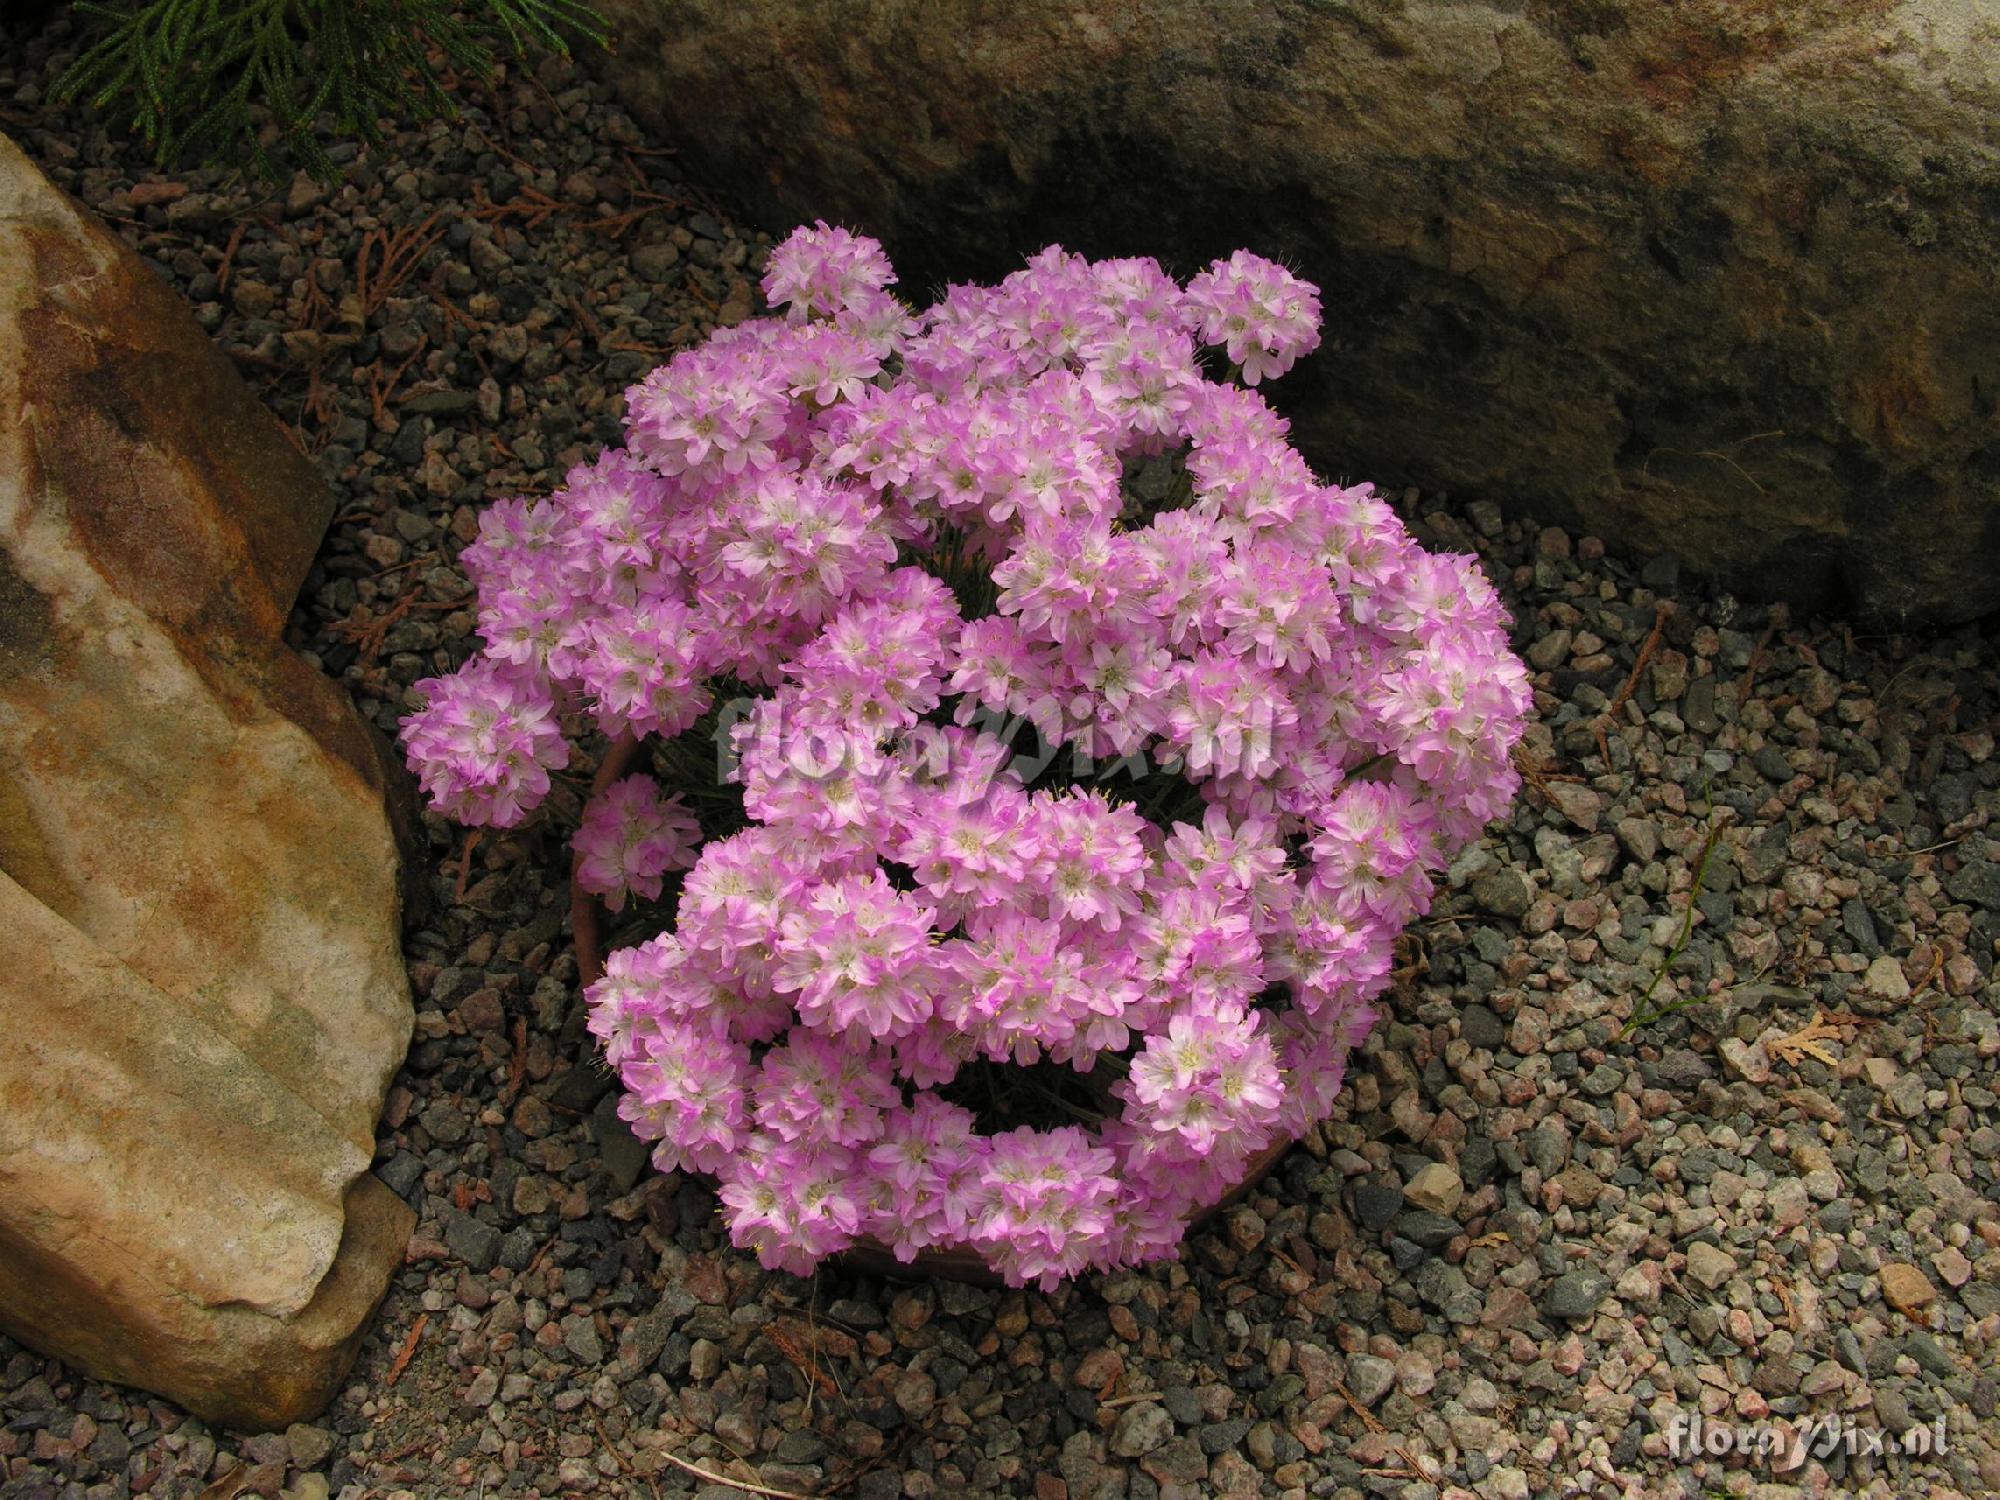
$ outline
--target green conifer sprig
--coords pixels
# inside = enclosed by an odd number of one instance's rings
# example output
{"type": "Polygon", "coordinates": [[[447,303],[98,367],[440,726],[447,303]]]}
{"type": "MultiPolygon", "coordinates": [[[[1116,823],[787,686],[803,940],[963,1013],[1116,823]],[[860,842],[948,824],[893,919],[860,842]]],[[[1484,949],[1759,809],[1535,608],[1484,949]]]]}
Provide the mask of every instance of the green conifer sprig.
{"type": "Polygon", "coordinates": [[[601,45],[609,34],[605,21],[585,0],[168,0],[80,0],[76,11],[102,32],[56,81],[57,97],[87,100],[140,138],[160,165],[245,163],[256,174],[276,181],[293,162],[324,182],[338,176],[316,130],[323,121],[336,135],[378,144],[386,121],[414,121],[454,111],[445,72],[483,73],[493,66],[499,48],[518,58],[537,45],[566,54],[568,32],[601,45]]]}

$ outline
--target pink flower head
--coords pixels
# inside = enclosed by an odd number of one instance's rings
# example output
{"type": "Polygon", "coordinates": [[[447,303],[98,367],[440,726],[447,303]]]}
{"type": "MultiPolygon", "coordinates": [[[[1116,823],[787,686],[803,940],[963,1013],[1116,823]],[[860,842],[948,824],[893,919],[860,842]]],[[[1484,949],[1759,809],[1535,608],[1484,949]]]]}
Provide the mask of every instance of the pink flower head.
{"type": "Polygon", "coordinates": [[[643,594],[654,594],[679,570],[667,549],[665,530],[671,498],[671,484],[621,449],[611,449],[592,463],[572,469],[559,499],[567,523],[562,536],[567,577],[595,581],[598,597],[626,604],[643,594]]]}
{"type": "Polygon", "coordinates": [[[1028,819],[1028,798],[1014,788],[996,787],[987,796],[964,802],[945,792],[933,793],[919,799],[897,852],[943,911],[959,914],[1007,903],[1029,867],[1022,841],[1028,819]]]}
{"type": "Polygon", "coordinates": [[[1046,1291],[1090,1264],[1101,1238],[1110,1230],[1118,1193],[1112,1153],[1095,1146],[1082,1130],[1069,1126],[1045,1132],[1022,1127],[992,1138],[980,1175],[990,1201],[973,1228],[974,1240],[1011,1285],[1037,1283],[1046,1291]]]}
{"type": "Polygon", "coordinates": [[[788,380],[783,368],[760,359],[753,347],[740,343],[708,346],[677,355],[627,393],[629,447],[642,460],[662,474],[695,481],[720,479],[772,469],[782,461],[777,448],[790,423],[788,380]]]}
{"type": "Polygon", "coordinates": [[[601,726],[607,731],[675,736],[698,719],[710,703],[693,611],[670,599],[653,599],[604,615],[585,628],[586,645],[579,655],[577,676],[601,726]]]}
{"type": "Polygon", "coordinates": [[[1275,1054],[1254,1013],[1227,1007],[1218,1013],[1191,1012],[1173,1016],[1164,1035],[1154,1034],[1134,1063],[1124,1090],[1128,1101],[1126,1119],[1137,1126],[1173,1135],[1182,1149],[1205,1156],[1219,1134],[1261,1144],[1277,1120],[1284,1093],[1275,1054]]]}
{"type": "Polygon", "coordinates": [[[1108,1046],[1123,1046],[1127,1033],[1119,1019],[1139,993],[1131,976],[1093,959],[1089,946],[1069,936],[1060,922],[1010,914],[979,923],[976,934],[946,945],[939,961],[951,978],[940,988],[939,1017],[963,1033],[989,1058],[1029,1063],[1047,1054],[1076,1063],[1108,1046]]]}
{"type": "Polygon", "coordinates": [[[476,657],[452,675],[418,682],[413,690],[427,698],[426,706],[408,717],[403,729],[407,758],[427,796],[439,810],[468,825],[517,826],[549,790],[549,773],[568,764],[569,747],[560,732],[548,683],[536,672],[476,657]]]}
{"type": "Polygon", "coordinates": [[[882,1112],[900,1103],[900,1095],[884,1062],[868,1045],[852,1046],[800,1028],[786,1043],[765,1053],[756,1090],[757,1124],[781,1140],[829,1143],[841,1146],[860,1146],[877,1139],[882,1127],[882,1112]]]}
{"type": "Polygon", "coordinates": [[[1277,677],[1238,657],[1218,651],[1202,651],[1183,663],[1167,718],[1169,737],[1186,751],[1189,769],[1197,773],[1236,772],[1256,780],[1267,776],[1277,767],[1273,748],[1279,731],[1296,719],[1296,711],[1277,677]]]}
{"type": "Polygon", "coordinates": [[[684,1021],[666,1020],[647,1033],[621,1070],[628,1087],[618,1112],[641,1140],[656,1140],[655,1162],[666,1170],[682,1169],[713,1172],[724,1168],[746,1135],[746,1085],[750,1071],[747,1048],[704,1027],[684,1021]]]}
{"type": "Polygon", "coordinates": [[[889,1041],[917,1030],[929,1019],[933,1008],[932,910],[897,891],[878,869],[873,875],[844,877],[812,889],[801,906],[784,917],[779,939],[779,963],[773,982],[781,992],[795,992],[801,1023],[834,1034],[889,1041]]]}
{"type": "Polygon", "coordinates": [[[720,1197],[733,1244],[753,1251],[766,1268],[808,1276],[819,1261],[852,1245],[864,1221],[863,1180],[856,1171],[856,1156],[849,1148],[785,1143],[754,1132],[748,1137],[723,1182],[720,1197]]]}
{"type": "Polygon", "coordinates": [[[1115,930],[1125,918],[1139,909],[1148,863],[1142,831],[1145,822],[1131,806],[1111,803],[1101,792],[1072,792],[1060,796],[1036,793],[1029,806],[1027,887],[1053,917],[1115,930]]]}
{"type": "Polygon", "coordinates": [[[893,270],[879,243],[819,220],[814,227],[797,229],[771,251],[761,288],[771,305],[789,307],[792,317],[829,317],[847,310],[895,282],[893,270]]]}
{"type": "Polygon", "coordinates": [[[774,469],[761,475],[742,497],[734,513],[733,536],[721,550],[720,561],[727,570],[779,602],[780,611],[815,626],[830,615],[841,600],[880,583],[895,555],[894,543],[879,529],[879,505],[865,494],[814,475],[774,469]]]}
{"type": "Polygon", "coordinates": [[[897,1107],[887,1112],[879,1141],[867,1154],[867,1164],[875,1178],[880,1207],[868,1230],[889,1245],[900,1260],[909,1262],[926,1246],[963,1242],[990,1199],[981,1172],[987,1144],[974,1134],[974,1118],[969,1111],[924,1092],[907,1108],[897,1107]]]}
{"type": "Polygon", "coordinates": [[[1374,920],[1396,929],[1428,910],[1431,873],[1442,867],[1433,810],[1404,788],[1391,784],[1361,782],[1348,785],[1324,814],[1321,829],[1308,846],[1315,859],[1314,882],[1326,886],[1334,910],[1349,919],[1374,920]]]}
{"type": "Polygon", "coordinates": [[[1249,387],[1285,373],[1299,356],[1309,352],[1319,344],[1320,307],[1317,289],[1275,263],[1240,249],[1226,260],[1219,260],[1189,282],[1183,303],[1189,324],[1206,343],[1222,345],[1249,387]]]}
{"type": "Polygon", "coordinates": [[[1170,869],[1189,883],[1217,893],[1225,902],[1266,898],[1275,887],[1286,880],[1286,852],[1278,840],[1275,823],[1253,816],[1233,823],[1224,808],[1210,806],[1199,827],[1185,823],[1175,824],[1163,850],[1170,869]]]}
{"type": "Polygon", "coordinates": [[[611,911],[621,911],[629,894],[650,900],[659,897],[667,871],[690,869],[701,835],[699,825],[678,794],[665,798],[650,776],[632,775],[612,783],[587,806],[571,843],[579,856],[575,877],[583,888],[599,896],[611,911]]]}

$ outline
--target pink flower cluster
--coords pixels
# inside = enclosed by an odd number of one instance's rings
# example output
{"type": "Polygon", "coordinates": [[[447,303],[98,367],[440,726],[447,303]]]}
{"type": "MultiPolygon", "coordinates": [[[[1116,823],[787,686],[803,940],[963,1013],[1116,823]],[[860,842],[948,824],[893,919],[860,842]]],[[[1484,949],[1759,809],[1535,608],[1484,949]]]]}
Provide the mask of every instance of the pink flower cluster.
{"type": "Polygon", "coordinates": [[[649,900],[660,897],[667,872],[692,868],[701,836],[699,824],[679,796],[665,797],[650,776],[630,775],[609,785],[586,806],[572,843],[578,856],[573,878],[613,912],[621,911],[632,893],[649,900]]]}
{"type": "Polygon", "coordinates": [[[1395,936],[1428,906],[1435,874],[1516,792],[1510,756],[1531,702],[1498,599],[1471,558],[1426,554],[1371,488],[1320,483],[1255,389],[1318,343],[1317,291],[1282,268],[1241,251],[1180,286],[1150,260],[1091,262],[1052,247],[994,287],[958,286],[920,313],[897,301],[880,246],[822,223],[772,252],[764,290],[787,314],[719,332],[630,391],[626,447],[576,471],[550,499],[495,505],[467,554],[487,647],[408,719],[407,751],[436,804],[467,823],[516,824],[568,759],[559,716],[614,734],[674,737],[705,713],[718,678],[763,690],[732,730],[747,829],[699,848],[687,813],[642,777],[614,784],[577,832],[582,884],[615,904],[687,866],[672,931],[613,955],[588,995],[592,1027],[628,1087],[622,1110],[664,1166],[714,1173],[735,1242],[798,1273],[868,1235],[910,1258],[929,1245],[971,1245],[1015,1285],[1173,1254],[1188,1217],[1231,1187],[1252,1155],[1324,1117],[1389,980],[1395,936]],[[985,1131],[956,1085],[971,1067],[1032,1068],[1099,1079],[1101,1124],[985,1131]],[[1098,770],[1069,780],[1023,768],[1009,730],[1023,724],[1098,770]],[[1136,799],[1163,782],[1195,806],[1155,822],[1136,799]],[[1166,502],[1135,498],[1136,465],[1177,475],[1166,502]],[[1242,385],[1210,378],[1224,358],[1242,385]]]}

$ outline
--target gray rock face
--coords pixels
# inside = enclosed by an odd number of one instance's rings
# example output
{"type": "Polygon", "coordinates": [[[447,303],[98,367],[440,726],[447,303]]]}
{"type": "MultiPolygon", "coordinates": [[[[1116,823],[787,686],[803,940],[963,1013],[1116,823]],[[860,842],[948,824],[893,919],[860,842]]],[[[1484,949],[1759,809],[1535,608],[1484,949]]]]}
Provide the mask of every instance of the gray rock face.
{"type": "Polygon", "coordinates": [[[799,1],[605,0],[622,37],[604,65],[630,105],[777,228],[824,214],[883,237],[913,289],[1006,270],[1050,239],[1092,253],[1155,254],[1181,274],[1241,244],[1288,262],[1326,289],[1327,342],[1276,388],[1308,453],[1325,472],[1490,496],[1644,553],[1674,553],[1739,591],[1856,608],[1884,619],[1965,618],[2000,605],[2000,212],[2000,21],[1987,1],[1565,0],[1525,9],[1494,4],[1057,4],[831,7],[799,1]]]}

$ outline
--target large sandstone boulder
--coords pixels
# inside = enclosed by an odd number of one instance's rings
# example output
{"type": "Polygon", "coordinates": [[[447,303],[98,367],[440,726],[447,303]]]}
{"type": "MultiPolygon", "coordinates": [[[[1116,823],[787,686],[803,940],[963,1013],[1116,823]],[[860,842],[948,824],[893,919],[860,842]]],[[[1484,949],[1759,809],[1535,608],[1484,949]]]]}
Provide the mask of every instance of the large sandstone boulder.
{"type": "Polygon", "coordinates": [[[1495,498],[1648,552],[1673,551],[1737,589],[1900,619],[1970,616],[2000,605],[2000,19],[1991,0],[1550,0],[1550,4],[1140,0],[831,5],[802,0],[604,0],[622,35],[604,65],[631,107],[776,229],[821,214],[878,234],[917,280],[1001,272],[1051,238],[1092,253],[1153,253],[1183,273],[1240,244],[1287,261],[1326,288],[1327,344],[1275,389],[1323,470],[1495,498]]]}
{"type": "Polygon", "coordinates": [[[322,1406],[346,1368],[411,1228],[410,1211],[368,1172],[380,1104],[413,1022],[399,946],[397,862],[374,745],[341,691],[279,643],[285,615],[330,515],[330,495],[161,281],[0,138],[0,1032],[0,1328],[89,1372],[164,1393],[207,1418],[236,1426],[283,1425],[322,1406]]]}

